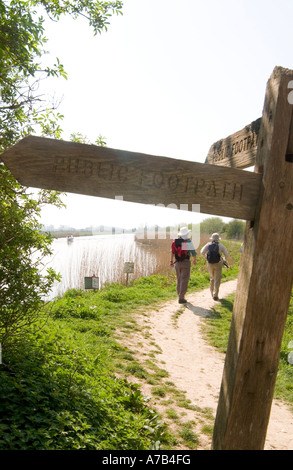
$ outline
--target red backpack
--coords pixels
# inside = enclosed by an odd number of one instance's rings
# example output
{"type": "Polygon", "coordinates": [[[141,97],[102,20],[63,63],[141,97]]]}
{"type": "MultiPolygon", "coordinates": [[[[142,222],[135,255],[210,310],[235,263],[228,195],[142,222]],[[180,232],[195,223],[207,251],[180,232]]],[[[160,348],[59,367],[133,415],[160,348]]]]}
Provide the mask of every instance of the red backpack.
{"type": "Polygon", "coordinates": [[[179,239],[174,239],[172,243],[172,252],[175,256],[176,261],[182,261],[187,258],[187,245],[186,240],[181,239],[183,238],[177,238],[179,239]]]}

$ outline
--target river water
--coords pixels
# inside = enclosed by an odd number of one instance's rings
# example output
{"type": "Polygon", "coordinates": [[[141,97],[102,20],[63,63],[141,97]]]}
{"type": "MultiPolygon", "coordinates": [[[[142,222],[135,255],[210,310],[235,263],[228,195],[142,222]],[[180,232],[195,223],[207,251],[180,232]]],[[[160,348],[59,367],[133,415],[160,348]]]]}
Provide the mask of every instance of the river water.
{"type": "Polygon", "coordinates": [[[70,242],[65,238],[54,239],[52,246],[53,255],[45,260],[45,268],[51,267],[56,271],[61,274],[62,278],[61,282],[55,284],[48,298],[50,300],[55,297],[63,294],[67,289],[74,288],[85,288],[85,277],[98,276],[100,287],[110,282],[126,282],[131,279],[152,274],[155,270],[156,266],[156,253],[149,247],[143,246],[135,241],[134,234],[116,234],[114,235],[100,235],[79,237],[75,238],[70,242]],[[129,262],[134,263],[134,274],[124,274],[124,263],[129,262]]]}

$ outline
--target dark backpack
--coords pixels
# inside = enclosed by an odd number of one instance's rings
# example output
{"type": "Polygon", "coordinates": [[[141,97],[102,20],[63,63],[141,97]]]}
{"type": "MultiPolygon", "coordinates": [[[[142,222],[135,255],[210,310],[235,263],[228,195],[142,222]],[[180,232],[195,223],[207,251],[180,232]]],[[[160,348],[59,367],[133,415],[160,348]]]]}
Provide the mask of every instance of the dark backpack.
{"type": "Polygon", "coordinates": [[[207,257],[207,261],[212,264],[218,263],[220,260],[219,246],[217,242],[212,242],[208,247],[207,257]]]}
{"type": "Polygon", "coordinates": [[[182,261],[187,258],[188,258],[187,253],[187,245],[186,240],[184,240],[180,238],[173,240],[172,245],[172,252],[174,253],[176,261],[182,261]]]}

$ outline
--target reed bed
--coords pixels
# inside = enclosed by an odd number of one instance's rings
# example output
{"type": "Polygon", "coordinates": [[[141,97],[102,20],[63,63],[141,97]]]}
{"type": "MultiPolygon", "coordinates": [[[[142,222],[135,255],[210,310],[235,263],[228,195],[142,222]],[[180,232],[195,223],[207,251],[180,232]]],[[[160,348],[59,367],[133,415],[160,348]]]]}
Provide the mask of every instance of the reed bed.
{"type": "Polygon", "coordinates": [[[61,296],[67,290],[73,288],[78,288],[83,289],[85,283],[84,279],[94,275],[99,277],[100,288],[112,282],[117,282],[124,284],[129,281],[154,274],[165,273],[169,267],[169,259],[170,247],[166,240],[151,240],[152,243],[141,243],[141,240],[132,240],[127,239],[121,240],[117,243],[107,240],[96,243],[90,241],[77,249],[77,245],[68,247],[63,247],[64,252],[60,250],[54,257],[52,265],[57,271],[61,273],[62,279],[61,283],[55,285],[52,292],[51,297],[61,296]],[[134,272],[129,274],[128,278],[124,270],[125,261],[134,263],[134,272]]]}
{"type": "MultiPolygon", "coordinates": [[[[50,298],[61,296],[67,290],[73,288],[84,289],[85,283],[85,277],[89,277],[94,275],[99,277],[100,288],[110,283],[115,282],[123,284],[142,277],[157,274],[167,275],[171,277],[175,274],[170,268],[170,252],[172,240],[168,234],[164,237],[160,237],[160,233],[154,233],[153,236],[143,237],[134,236],[133,238],[127,237],[118,240],[113,237],[113,239],[98,239],[93,237],[89,237],[80,244],[78,239],[74,241],[71,246],[67,246],[65,242],[59,250],[55,254],[51,265],[56,271],[61,273],[62,281],[54,286],[50,298]],[[134,263],[134,272],[127,275],[124,271],[124,266],[125,262],[130,262],[134,263]]],[[[210,235],[206,234],[201,234],[200,241],[200,246],[195,248],[199,255],[200,248],[209,240],[210,235]]]]}

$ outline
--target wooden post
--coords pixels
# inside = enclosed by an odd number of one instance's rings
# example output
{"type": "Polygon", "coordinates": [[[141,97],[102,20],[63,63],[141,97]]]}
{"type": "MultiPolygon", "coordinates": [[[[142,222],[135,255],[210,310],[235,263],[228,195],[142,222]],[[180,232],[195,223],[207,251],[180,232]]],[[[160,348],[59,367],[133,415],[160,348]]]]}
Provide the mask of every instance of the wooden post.
{"type": "Polygon", "coordinates": [[[213,450],[260,450],[264,448],[279,360],[282,337],[288,311],[293,275],[293,167],[292,156],[293,152],[292,115],[293,106],[288,101],[288,82],[293,79],[293,72],[277,67],[268,81],[256,157],[256,172],[263,173],[263,186],[254,223],[247,222],[245,238],[229,339],[213,436],[213,450]]]}
{"type": "Polygon", "coordinates": [[[125,262],[124,265],[124,273],[126,273],[126,286],[128,286],[128,281],[129,273],[134,273],[134,263],[132,262],[125,262]]]}

